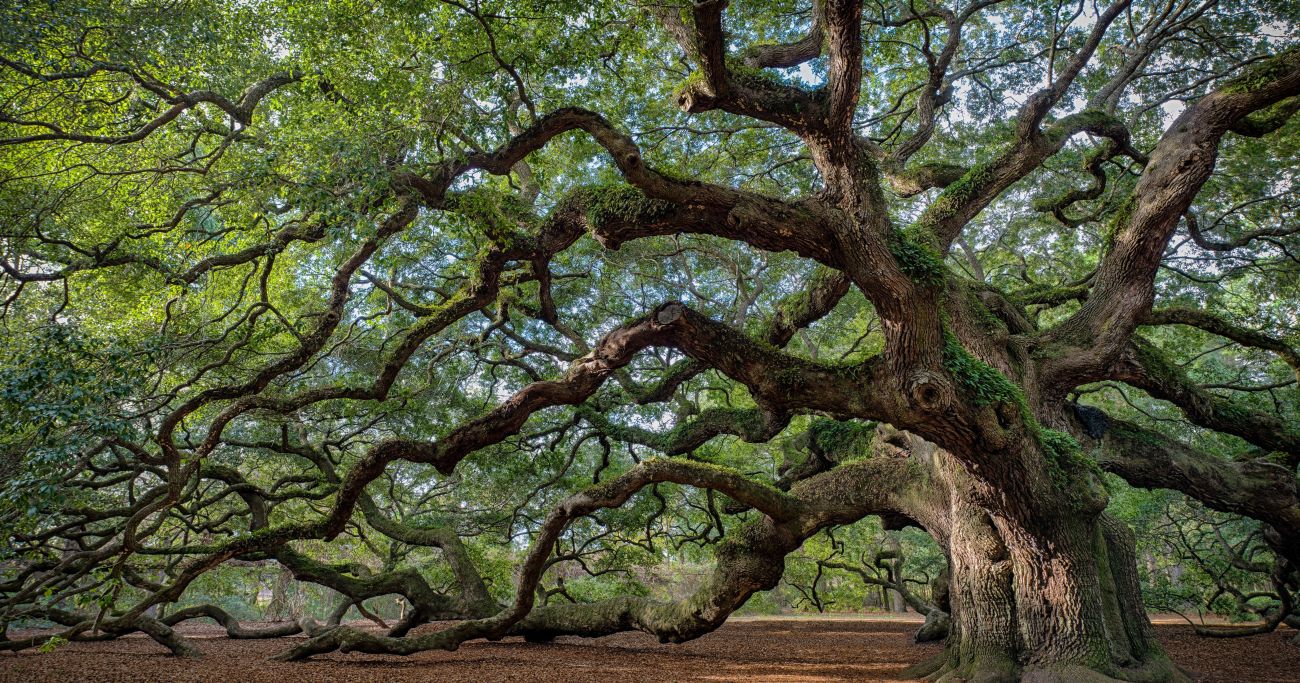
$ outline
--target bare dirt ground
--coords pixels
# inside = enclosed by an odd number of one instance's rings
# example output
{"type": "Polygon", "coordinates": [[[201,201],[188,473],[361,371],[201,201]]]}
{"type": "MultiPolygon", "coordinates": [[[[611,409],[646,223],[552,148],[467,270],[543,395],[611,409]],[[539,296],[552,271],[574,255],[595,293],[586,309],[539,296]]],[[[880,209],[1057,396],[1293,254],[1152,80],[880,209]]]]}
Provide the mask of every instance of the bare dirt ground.
{"type": "MultiPolygon", "coordinates": [[[[684,645],[661,645],[645,634],[622,634],[594,640],[563,638],[552,644],[529,644],[515,638],[496,643],[472,642],[455,652],[428,652],[409,657],[337,654],[302,663],[273,663],[266,659],[290,645],[290,638],[267,641],[231,641],[216,627],[191,624],[182,629],[206,655],[201,660],[177,660],[152,641],[137,635],[109,642],[68,644],[48,653],[0,653],[0,683],[57,681],[205,683],[408,682],[486,683],[496,681],[539,681],[604,683],[762,681],[792,683],[899,681],[903,668],[941,652],[941,645],[914,645],[909,638],[916,625],[912,620],[847,618],[831,619],[737,619],[711,634],[684,645]]],[[[1199,639],[1188,626],[1160,622],[1156,628],[1174,660],[1206,683],[1300,683],[1300,648],[1285,642],[1296,632],[1288,630],[1261,636],[1223,640],[1199,639]]]]}

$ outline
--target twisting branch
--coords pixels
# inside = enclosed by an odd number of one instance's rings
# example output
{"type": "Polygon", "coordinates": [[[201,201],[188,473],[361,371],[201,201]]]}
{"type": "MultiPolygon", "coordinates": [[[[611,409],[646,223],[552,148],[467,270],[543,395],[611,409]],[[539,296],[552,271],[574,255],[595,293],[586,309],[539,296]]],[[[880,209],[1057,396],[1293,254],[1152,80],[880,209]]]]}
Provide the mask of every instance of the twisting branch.
{"type": "Polygon", "coordinates": [[[294,71],[278,73],[248,86],[235,102],[213,91],[202,90],[185,93],[174,93],[167,87],[144,78],[128,67],[118,64],[97,62],[87,69],[74,75],[70,74],[46,75],[17,62],[0,58],[0,64],[38,81],[63,80],[69,78],[84,78],[101,71],[122,73],[133,79],[137,84],[158,96],[171,107],[132,132],[118,135],[99,135],[66,131],[54,124],[20,120],[7,116],[0,116],[0,122],[22,127],[40,127],[51,131],[21,136],[0,138],[0,147],[48,141],[66,141],[107,145],[121,145],[142,141],[187,111],[203,103],[214,105],[245,126],[251,125],[253,112],[261,100],[276,89],[301,79],[302,73],[294,71]]]}
{"type": "Polygon", "coordinates": [[[1300,225],[1288,227],[1265,228],[1244,233],[1228,241],[1214,240],[1206,236],[1194,211],[1189,210],[1183,217],[1187,225],[1188,233],[1199,247],[1216,252],[1228,252],[1245,246],[1259,239],[1284,237],[1300,233],[1300,225]]]}
{"type": "Polygon", "coordinates": [[[282,660],[296,660],[336,650],[394,654],[408,654],[431,649],[455,649],[468,639],[501,637],[532,610],[538,584],[559,536],[571,521],[600,509],[620,506],[634,494],[652,483],[671,482],[718,490],[765,513],[774,523],[789,522],[801,514],[803,505],[793,496],[754,482],[738,473],[714,466],[682,460],[654,459],[642,462],[621,476],[573,495],[557,505],[542,525],[522,565],[514,602],[510,607],[489,617],[461,622],[451,628],[425,635],[402,638],[382,637],[347,627],[338,627],[325,632],[277,657],[282,660]]]}
{"type": "Polygon", "coordinates": [[[1124,209],[1113,218],[1111,246],[1100,264],[1093,291],[1078,312],[1051,332],[1052,339],[1069,341],[1084,352],[1068,354],[1045,368],[1045,375],[1060,383],[1075,386],[1103,373],[1106,366],[1118,356],[1134,329],[1147,314],[1154,299],[1154,276],[1174,229],[1214,167],[1220,140],[1234,122],[1300,93],[1300,49],[1291,49],[1252,67],[1247,73],[1223,86],[1191,106],[1169,128],[1151,154],[1147,167],[1124,209]]]}
{"type": "Polygon", "coordinates": [[[825,17],[824,0],[811,0],[811,26],[807,34],[799,40],[792,43],[769,45],[751,45],[742,53],[741,60],[745,66],[753,68],[789,68],[798,66],[821,56],[825,40],[825,17]]]}
{"type": "Polygon", "coordinates": [[[1142,389],[1154,397],[1169,401],[1181,409],[1186,417],[1195,424],[1239,437],[1269,451],[1279,451],[1284,454],[1284,460],[1293,467],[1300,462],[1300,430],[1271,414],[1251,409],[1232,400],[1215,395],[1191,380],[1183,369],[1172,362],[1151,343],[1136,337],[1126,349],[1119,362],[1111,368],[1108,377],[1142,389]]]}
{"type": "Polygon", "coordinates": [[[1231,340],[1248,347],[1269,351],[1275,354],[1290,366],[1300,382],[1300,350],[1281,338],[1238,325],[1222,317],[1203,310],[1183,307],[1171,307],[1153,310],[1147,316],[1143,324],[1148,325],[1187,325],[1231,340]]]}

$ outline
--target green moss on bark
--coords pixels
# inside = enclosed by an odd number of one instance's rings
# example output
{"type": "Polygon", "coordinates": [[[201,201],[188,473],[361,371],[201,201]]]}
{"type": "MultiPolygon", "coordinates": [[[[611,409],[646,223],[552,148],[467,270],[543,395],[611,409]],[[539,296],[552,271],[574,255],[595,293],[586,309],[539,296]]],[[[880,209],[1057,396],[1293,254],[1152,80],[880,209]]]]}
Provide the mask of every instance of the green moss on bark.
{"type": "Polygon", "coordinates": [[[949,331],[945,333],[944,366],[956,379],[968,400],[980,407],[1005,403],[1015,404],[1028,432],[1038,444],[1044,456],[1048,472],[1057,488],[1069,494],[1078,474],[1086,472],[1101,476],[1101,470],[1095,461],[1085,455],[1079,443],[1067,433],[1043,427],[1030,410],[1022,390],[998,370],[971,355],[949,331]]]}
{"type": "Polygon", "coordinates": [[[642,191],[630,185],[616,183],[582,188],[574,193],[582,199],[585,207],[587,221],[592,228],[598,228],[617,223],[636,223],[662,218],[674,209],[675,205],[666,201],[646,197],[642,191]]]}
{"type": "Polygon", "coordinates": [[[939,253],[923,239],[919,239],[916,230],[896,230],[891,233],[887,244],[899,267],[909,277],[922,285],[938,287],[944,285],[946,274],[946,268],[939,253]]]}
{"type": "Polygon", "coordinates": [[[1137,203],[1135,197],[1130,195],[1121,205],[1106,224],[1103,232],[1106,252],[1113,250],[1119,232],[1124,229],[1132,218],[1137,203]]]}
{"type": "Polygon", "coordinates": [[[918,221],[918,227],[929,228],[956,215],[958,210],[976,198],[994,180],[996,166],[992,161],[974,166],[965,175],[948,185],[925,212],[918,221]]]}
{"type": "Polygon", "coordinates": [[[873,438],[874,424],[854,421],[843,421],[827,419],[817,419],[810,425],[808,433],[811,445],[822,453],[834,455],[849,455],[860,452],[865,452],[873,438]]]}
{"type": "Polygon", "coordinates": [[[1300,55],[1300,48],[1294,47],[1250,67],[1241,75],[1226,82],[1220,91],[1231,94],[1251,92],[1285,76],[1294,68],[1294,63],[1300,55]]]}
{"type": "Polygon", "coordinates": [[[999,371],[971,355],[950,332],[946,332],[943,353],[943,365],[955,378],[968,398],[980,407],[1001,403],[1015,403],[1028,412],[1023,394],[1019,387],[1008,379],[999,371]]]}
{"type": "Polygon", "coordinates": [[[1095,461],[1085,455],[1079,443],[1069,434],[1035,425],[1037,427],[1035,436],[1041,447],[1046,458],[1049,473],[1059,489],[1068,492],[1075,473],[1085,472],[1095,474],[1099,479],[1102,475],[1101,469],[1095,461]]]}

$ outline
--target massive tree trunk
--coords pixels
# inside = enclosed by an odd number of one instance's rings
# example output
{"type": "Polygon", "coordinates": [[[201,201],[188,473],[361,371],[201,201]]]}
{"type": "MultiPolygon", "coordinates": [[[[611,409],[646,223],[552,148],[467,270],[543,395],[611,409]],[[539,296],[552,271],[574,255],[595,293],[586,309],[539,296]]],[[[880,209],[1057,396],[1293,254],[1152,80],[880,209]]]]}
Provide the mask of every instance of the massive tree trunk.
{"type": "Polygon", "coordinates": [[[1135,570],[1132,540],[1125,529],[1105,516],[1060,523],[1030,531],[1006,519],[995,519],[974,510],[956,522],[948,545],[952,568],[952,624],[945,654],[930,665],[933,680],[1008,681],[1170,681],[1187,680],[1163,653],[1143,610],[1135,570]]]}
{"type": "MultiPolygon", "coordinates": [[[[1007,496],[988,497],[986,488],[952,455],[909,434],[911,456],[929,462],[943,510],[925,516],[921,522],[946,551],[949,563],[948,595],[951,624],[944,654],[915,668],[911,674],[944,681],[1184,681],[1188,678],[1169,661],[1155,637],[1141,600],[1132,535],[1122,524],[1103,513],[1104,501],[1062,496],[1026,509],[1007,496]]],[[[895,434],[886,437],[897,443],[904,441],[895,434]]]]}

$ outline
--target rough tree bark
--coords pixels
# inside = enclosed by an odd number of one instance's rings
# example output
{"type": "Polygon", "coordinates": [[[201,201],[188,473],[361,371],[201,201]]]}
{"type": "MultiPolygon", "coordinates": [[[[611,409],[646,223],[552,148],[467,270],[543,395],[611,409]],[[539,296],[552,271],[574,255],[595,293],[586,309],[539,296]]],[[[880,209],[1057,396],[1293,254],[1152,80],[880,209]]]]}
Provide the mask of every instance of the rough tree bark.
{"type": "Polygon", "coordinates": [[[1073,501],[1065,490],[1028,516],[1013,516],[987,497],[989,492],[954,456],[913,435],[894,433],[885,438],[892,444],[905,443],[912,456],[930,464],[935,490],[929,512],[915,519],[938,540],[948,559],[951,624],[944,655],[913,668],[911,674],[946,681],[1000,681],[1183,680],[1187,678],[1164,656],[1146,617],[1137,581],[1131,534],[1121,524],[1103,514],[1104,498],[1073,501]],[[1055,507],[1060,511],[1052,515],[1046,508],[1055,507]]]}

